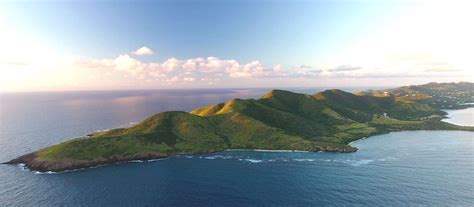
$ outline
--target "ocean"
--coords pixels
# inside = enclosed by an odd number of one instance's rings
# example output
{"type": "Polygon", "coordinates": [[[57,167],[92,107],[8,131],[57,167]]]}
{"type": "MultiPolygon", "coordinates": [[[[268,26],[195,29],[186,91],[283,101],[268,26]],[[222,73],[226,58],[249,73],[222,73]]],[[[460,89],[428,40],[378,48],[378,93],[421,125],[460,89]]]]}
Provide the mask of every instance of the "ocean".
{"type": "MultiPolygon", "coordinates": [[[[279,152],[257,151],[234,151],[188,156],[176,156],[161,160],[108,165],[91,169],[49,174],[34,173],[19,166],[0,165],[0,206],[296,206],[341,205],[403,206],[408,205],[457,205],[474,206],[474,133],[458,131],[404,131],[375,136],[351,143],[359,148],[359,152],[346,154],[336,153],[279,152]]],[[[178,110],[189,111],[197,107],[225,101],[234,98],[259,98],[269,89],[203,89],[199,90],[170,90],[12,93],[0,95],[0,162],[4,162],[26,153],[95,131],[131,125],[159,111],[178,110]]],[[[450,117],[449,122],[474,126],[474,109],[448,111],[450,117]]],[[[322,88],[296,88],[290,90],[313,94],[322,88]]]]}

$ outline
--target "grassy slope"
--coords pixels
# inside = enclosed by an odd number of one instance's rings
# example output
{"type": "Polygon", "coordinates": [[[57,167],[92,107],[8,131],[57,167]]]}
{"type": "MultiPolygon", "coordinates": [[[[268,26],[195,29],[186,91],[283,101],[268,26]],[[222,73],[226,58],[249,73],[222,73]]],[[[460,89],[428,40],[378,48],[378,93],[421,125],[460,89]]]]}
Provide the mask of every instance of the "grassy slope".
{"type": "Polygon", "coordinates": [[[325,92],[310,96],[282,91],[273,91],[259,100],[242,100],[234,99],[224,104],[220,104],[195,110],[191,114],[184,112],[166,112],[155,115],[130,128],[114,130],[97,134],[93,139],[80,139],[68,142],[48,148],[39,152],[40,157],[47,159],[56,159],[67,158],[91,160],[100,157],[109,157],[114,155],[129,156],[139,153],[160,152],[167,154],[182,152],[200,152],[215,151],[230,148],[294,149],[318,150],[327,147],[341,146],[353,140],[383,131],[410,129],[432,129],[437,126],[447,129],[454,129],[458,127],[432,121],[402,121],[373,114],[394,111],[398,113],[415,111],[422,115],[428,115],[434,112],[432,109],[422,110],[409,103],[398,104],[392,99],[355,96],[349,93],[334,90],[325,92]],[[386,111],[384,106],[390,106],[386,111]]]}
{"type": "Polygon", "coordinates": [[[442,122],[438,117],[421,121],[419,117],[425,117],[440,112],[427,105],[410,100],[398,100],[393,97],[381,97],[361,95],[356,95],[338,90],[330,90],[312,95],[299,94],[286,91],[274,90],[257,100],[251,99],[247,100],[233,99],[228,102],[200,108],[195,110],[190,113],[175,111],[160,113],[146,119],[132,127],[113,130],[97,133],[91,138],[76,139],[46,148],[34,153],[34,161],[46,163],[105,160],[120,157],[120,160],[150,158],[146,155],[166,156],[178,153],[197,153],[218,151],[226,149],[281,149],[319,151],[333,151],[348,152],[356,150],[346,144],[352,141],[375,134],[401,130],[431,130],[435,129],[452,130],[473,130],[473,127],[462,127],[442,122]],[[381,116],[386,112],[390,117],[381,116]]]}

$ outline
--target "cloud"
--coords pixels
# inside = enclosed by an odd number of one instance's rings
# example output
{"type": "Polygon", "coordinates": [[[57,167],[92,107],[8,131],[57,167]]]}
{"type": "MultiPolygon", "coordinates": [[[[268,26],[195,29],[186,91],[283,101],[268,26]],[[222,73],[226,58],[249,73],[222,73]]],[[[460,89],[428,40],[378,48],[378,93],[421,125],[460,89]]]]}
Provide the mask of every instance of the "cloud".
{"type": "MultiPolygon", "coordinates": [[[[258,61],[242,62],[232,59],[221,59],[217,57],[200,57],[188,59],[180,59],[172,57],[161,61],[146,62],[128,54],[123,54],[112,58],[80,58],[74,57],[65,61],[55,56],[41,58],[42,62],[33,62],[27,65],[17,64],[14,70],[0,70],[0,78],[5,77],[0,86],[17,86],[17,88],[24,87],[25,83],[34,83],[31,88],[44,88],[50,90],[54,88],[96,89],[158,88],[165,87],[169,88],[190,87],[266,87],[283,86],[320,86],[327,83],[332,86],[341,85],[359,85],[379,82],[380,85],[395,84],[402,85],[402,80],[419,80],[419,83],[431,81],[471,81],[472,74],[471,70],[463,70],[455,64],[450,62],[430,59],[423,56],[398,56],[382,64],[358,64],[330,65],[311,67],[303,65],[292,66],[274,65],[265,65],[258,61]],[[57,65],[48,64],[52,62],[57,65]]],[[[14,68],[10,64],[0,61],[0,68],[14,68]]]]}
{"type": "Polygon", "coordinates": [[[196,78],[192,77],[184,77],[183,80],[188,82],[192,82],[196,80],[196,78]]]}
{"type": "Polygon", "coordinates": [[[133,55],[141,56],[152,55],[155,53],[149,48],[147,47],[142,47],[132,52],[133,55]]]}
{"type": "Polygon", "coordinates": [[[341,66],[336,66],[338,67],[328,69],[328,71],[334,71],[332,72],[343,71],[351,71],[363,69],[360,67],[356,67],[348,65],[339,65],[341,66]]]}
{"type": "Polygon", "coordinates": [[[253,61],[246,63],[241,63],[232,59],[226,60],[215,57],[199,58],[195,58],[182,60],[175,58],[171,58],[167,59],[162,62],[143,62],[126,54],[120,55],[116,58],[102,59],[87,58],[78,60],[73,63],[73,67],[91,71],[101,71],[101,73],[115,74],[115,76],[126,77],[129,81],[130,79],[154,81],[165,85],[180,84],[187,84],[201,82],[208,84],[214,84],[222,80],[243,79],[269,79],[277,77],[294,77],[298,76],[296,71],[293,76],[280,65],[275,65],[272,67],[266,67],[258,61],[253,61]]]}
{"type": "Polygon", "coordinates": [[[429,63],[422,65],[425,69],[424,71],[427,72],[433,72],[437,73],[440,72],[444,73],[451,72],[457,72],[461,71],[461,70],[447,63],[439,62],[432,62],[434,63],[429,63]]]}
{"type": "Polygon", "coordinates": [[[396,64],[394,62],[388,65],[372,66],[364,66],[342,65],[330,67],[325,67],[326,69],[317,69],[303,65],[292,68],[286,68],[279,64],[271,66],[266,66],[257,60],[245,63],[239,62],[233,59],[221,59],[217,57],[197,58],[185,59],[169,58],[161,62],[144,62],[125,54],[115,58],[105,59],[83,59],[76,62],[74,67],[102,71],[102,73],[109,73],[115,74],[115,77],[125,77],[129,81],[137,81],[146,80],[155,84],[170,86],[173,85],[206,84],[210,84],[214,85],[221,84],[225,85],[229,82],[241,83],[255,81],[274,81],[278,80],[285,81],[290,81],[293,79],[299,79],[318,80],[325,79],[370,78],[375,79],[398,78],[429,77],[462,77],[464,71],[454,70],[452,66],[443,62],[434,62],[410,59],[410,61],[396,64]]]}

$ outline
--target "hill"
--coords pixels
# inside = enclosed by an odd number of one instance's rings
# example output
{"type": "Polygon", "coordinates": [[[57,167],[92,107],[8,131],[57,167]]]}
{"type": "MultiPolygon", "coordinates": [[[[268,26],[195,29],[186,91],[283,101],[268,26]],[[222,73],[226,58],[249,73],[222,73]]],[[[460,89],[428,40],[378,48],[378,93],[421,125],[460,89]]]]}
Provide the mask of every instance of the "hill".
{"type": "MultiPolygon", "coordinates": [[[[310,95],[280,90],[272,90],[258,99],[234,99],[227,102],[199,108],[190,112],[174,111],[158,113],[129,128],[121,128],[103,132],[94,133],[91,137],[75,139],[25,155],[10,161],[9,164],[23,163],[32,170],[43,171],[61,171],[95,166],[110,163],[134,160],[146,160],[166,157],[177,154],[206,153],[232,149],[304,150],[308,151],[355,152],[357,149],[348,145],[351,141],[377,134],[403,130],[474,130],[474,128],[453,125],[440,121],[444,113],[437,108],[420,100],[407,99],[397,93],[405,87],[388,91],[389,95],[379,95],[380,91],[372,91],[355,94],[339,90],[329,90],[310,95]]],[[[409,86],[409,90],[417,89],[417,95],[421,95],[421,89],[409,86]]],[[[428,88],[424,85],[418,88],[428,88]]]]}
{"type": "Polygon", "coordinates": [[[437,83],[433,82],[422,85],[405,86],[393,89],[369,91],[364,91],[358,92],[355,94],[364,95],[369,95],[381,97],[386,96],[394,96],[398,100],[409,101],[413,101],[426,104],[436,109],[462,109],[470,107],[474,107],[474,83],[467,82],[451,83],[437,83]]]}

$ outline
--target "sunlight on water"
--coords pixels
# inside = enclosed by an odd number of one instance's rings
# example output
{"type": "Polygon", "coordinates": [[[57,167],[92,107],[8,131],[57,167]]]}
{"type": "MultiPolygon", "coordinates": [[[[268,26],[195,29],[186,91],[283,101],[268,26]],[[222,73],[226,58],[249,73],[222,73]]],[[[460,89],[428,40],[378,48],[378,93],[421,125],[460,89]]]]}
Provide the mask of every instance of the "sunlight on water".
{"type": "Polygon", "coordinates": [[[474,126],[474,108],[467,108],[469,109],[457,110],[447,110],[445,111],[449,114],[447,119],[444,119],[443,121],[454,124],[466,126],[474,126]]]}

